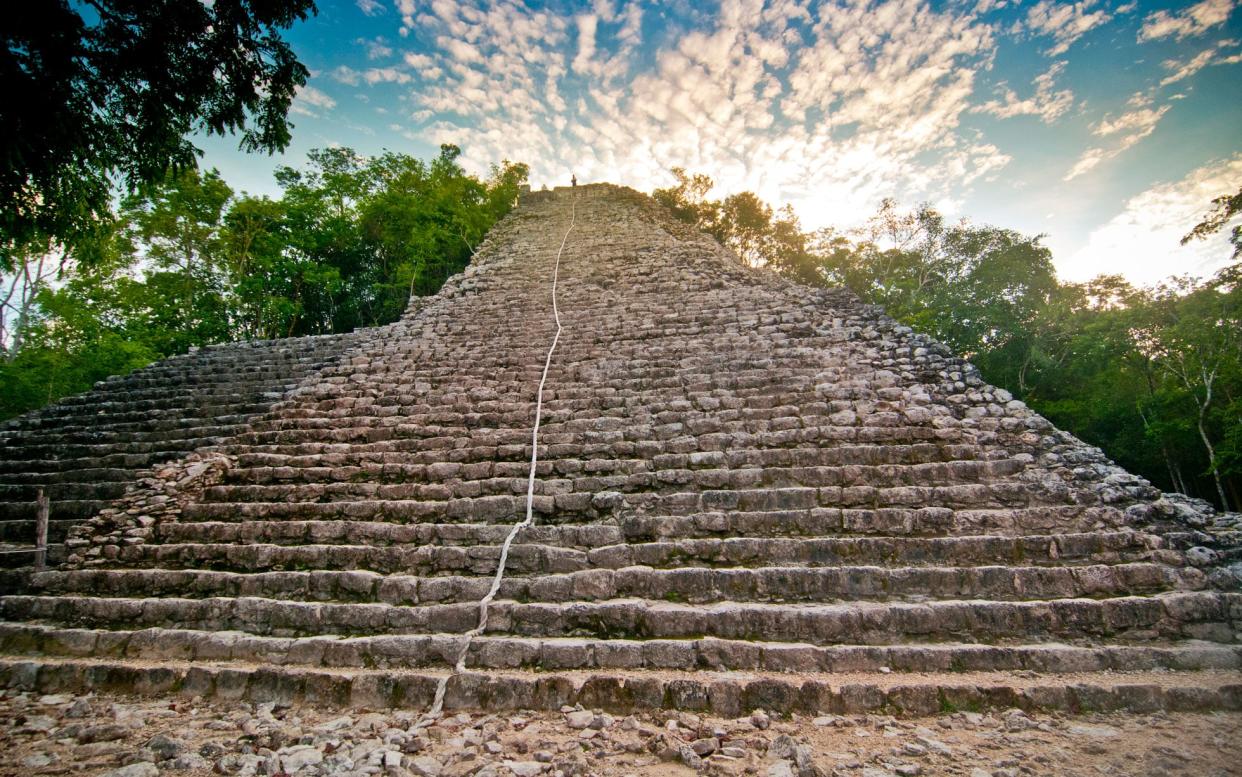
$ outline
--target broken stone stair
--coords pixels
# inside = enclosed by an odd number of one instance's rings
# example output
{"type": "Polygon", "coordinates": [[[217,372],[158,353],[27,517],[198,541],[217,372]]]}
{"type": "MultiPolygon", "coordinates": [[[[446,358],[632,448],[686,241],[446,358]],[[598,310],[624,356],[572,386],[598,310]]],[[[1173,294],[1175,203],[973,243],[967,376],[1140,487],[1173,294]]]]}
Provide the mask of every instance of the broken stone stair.
{"type": "Polygon", "coordinates": [[[185,355],[168,358],[124,376],[103,380],[89,392],[64,399],[43,409],[0,425],[0,549],[0,566],[15,567],[32,563],[38,492],[41,487],[49,499],[49,558],[55,563],[62,555],[61,543],[70,527],[92,516],[124,493],[141,473],[224,440],[246,428],[246,422],[268,408],[310,372],[330,363],[364,333],[235,343],[202,348],[185,355]]]}

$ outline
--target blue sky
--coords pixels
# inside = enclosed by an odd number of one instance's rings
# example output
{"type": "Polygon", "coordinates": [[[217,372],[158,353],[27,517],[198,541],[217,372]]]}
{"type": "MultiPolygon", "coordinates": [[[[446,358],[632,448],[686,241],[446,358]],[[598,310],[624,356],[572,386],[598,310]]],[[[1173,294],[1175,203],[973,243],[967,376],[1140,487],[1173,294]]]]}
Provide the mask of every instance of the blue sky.
{"type": "Polygon", "coordinates": [[[430,157],[444,141],[462,146],[467,167],[479,172],[504,158],[530,163],[534,185],[607,180],[645,190],[670,183],[669,167],[679,166],[714,177],[718,196],[748,188],[775,204],[792,203],[806,227],[860,225],[885,196],[909,205],[928,200],[950,215],[1047,236],[1062,278],[1079,281],[1106,271],[1148,284],[1175,273],[1209,274],[1229,258],[1224,238],[1183,248],[1177,239],[1196,223],[1212,197],[1238,190],[1242,175],[1242,0],[1187,2],[992,0],[977,2],[750,0],[610,0],[483,3],[472,0],[319,0],[320,14],[286,36],[313,74],[294,105],[294,143],[282,159],[240,154],[233,139],[206,140],[204,164],[217,167],[236,188],[276,195],[272,171],[278,164],[300,165],[308,149],[340,144],[370,155],[387,149],[430,157]]]}

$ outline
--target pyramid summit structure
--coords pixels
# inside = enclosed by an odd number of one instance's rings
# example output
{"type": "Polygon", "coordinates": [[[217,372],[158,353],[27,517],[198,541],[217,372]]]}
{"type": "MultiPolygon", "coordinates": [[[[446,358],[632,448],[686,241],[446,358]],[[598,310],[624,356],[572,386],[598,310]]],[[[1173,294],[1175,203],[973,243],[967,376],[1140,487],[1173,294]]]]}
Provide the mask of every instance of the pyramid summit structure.
{"type": "Polygon", "coordinates": [[[49,691],[105,689],[352,706],[428,709],[442,689],[445,709],[676,708],[734,715],[750,711],[925,714],[954,709],[1242,709],[1242,597],[1212,551],[1186,552],[1196,534],[1176,527],[1180,506],[980,378],[972,366],[842,289],[807,289],[750,267],[637,192],[602,184],[531,194],[491,231],[471,266],[392,325],[316,344],[216,349],[213,359],[283,346],[300,368],[276,369],[243,413],[209,400],[170,405],[185,424],[142,426],[142,390],[202,397],[209,386],[238,404],[244,397],[204,378],[163,386],[158,366],[0,429],[3,492],[22,510],[34,482],[81,489],[114,457],[110,482],[131,486],[64,519],[64,561],[43,572],[9,571],[0,603],[0,685],[49,691]],[[159,447],[158,436],[174,429],[195,448],[159,447]],[[130,457],[126,444],[166,452],[155,462],[130,457]],[[535,411],[539,412],[537,463],[530,481],[535,411]],[[480,604],[497,585],[480,634],[480,604]],[[90,406],[94,425],[72,414],[90,406]]]}

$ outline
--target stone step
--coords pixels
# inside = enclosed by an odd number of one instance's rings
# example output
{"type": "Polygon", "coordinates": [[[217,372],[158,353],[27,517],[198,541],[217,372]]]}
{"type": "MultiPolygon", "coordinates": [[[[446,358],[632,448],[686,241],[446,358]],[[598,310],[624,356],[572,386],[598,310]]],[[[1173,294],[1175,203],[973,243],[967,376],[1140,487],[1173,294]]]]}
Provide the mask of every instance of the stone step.
{"type": "MultiPolygon", "coordinates": [[[[36,519],[23,519],[21,520],[0,520],[0,542],[14,542],[29,543],[34,541],[36,530],[36,519]]],[[[48,529],[48,537],[50,541],[58,543],[64,539],[69,528],[77,524],[78,520],[49,520],[48,529]]]]}
{"type": "MultiPolygon", "coordinates": [[[[285,545],[261,544],[226,545],[208,543],[179,543],[175,544],[147,544],[122,547],[116,560],[120,564],[164,567],[173,569],[200,568],[242,571],[275,570],[362,570],[386,574],[411,573],[426,575],[460,574],[485,575],[495,573],[501,549],[499,545],[451,546],[422,545],[378,547],[367,545],[343,545],[321,544],[285,545]]],[[[552,545],[519,542],[512,545],[507,564],[508,573],[568,572],[591,568],[586,551],[552,545]]]]}
{"type": "MultiPolygon", "coordinates": [[[[769,537],[803,537],[864,535],[909,536],[958,536],[970,534],[1015,535],[1120,528],[1127,522],[1122,511],[1108,507],[1059,506],[1055,507],[954,510],[947,508],[821,508],[762,511],[716,511],[670,515],[626,515],[623,509],[615,521],[630,542],[676,538],[769,537]]],[[[402,525],[414,522],[451,520],[515,523],[524,511],[524,498],[502,495],[472,499],[454,499],[446,503],[411,500],[308,502],[193,502],[185,506],[180,521],[224,523],[261,521],[316,522],[356,521],[402,525]]],[[[600,493],[592,496],[589,508],[576,495],[536,496],[534,506],[542,522],[566,525],[605,519],[624,501],[624,494],[600,493]]]]}
{"type": "Polygon", "coordinates": [[[1127,521],[1123,512],[1111,507],[1087,507],[1074,505],[1024,508],[954,510],[942,507],[862,508],[816,508],[797,510],[751,511],[718,511],[676,515],[624,515],[617,520],[629,541],[677,538],[828,536],[878,534],[892,536],[959,536],[971,534],[989,534],[1012,535],[1122,528],[1127,521]]]}
{"type": "MultiPolygon", "coordinates": [[[[274,544],[278,545],[327,544],[383,546],[418,545],[440,545],[451,546],[496,545],[503,542],[510,530],[508,525],[459,523],[438,524],[424,523],[402,524],[385,522],[353,521],[246,520],[234,522],[186,522],[166,523],[156,527],[154,540],[161,543],[274,544]]],[[[553,545],[566,548],[585,549],[613,545],[626,541],[617,525],[589,525],[531,526],[521,532],[523,542],[553,545]]],[[[0,523],[0,537],[4,526],[0,523]]]]}
{"type": "MultiPolygon", "coordinates": [[[[91,517],[110,503],[109,499],[98,498],[94,499],[52,499],[49,511],[49,521],[80,521],[91,517]]],[[[25,502],[0,502],[0,521],[27,520],[33,521],[37,515],[37,504],[33,501],[25,502]]]]}
{"type": "Polygon", "coordinates": [[[143,413],[158,416],[174,411],[216,407],[232,407],[253,404],[275,392],[283,393],[297,384],[297,378],[287,369],[280,369],[265,375],[247,374],[225,375],[218,381],[199,381],[190,373],[182,379],[171,378],[159,380],[144,387],[129,387],[112,391],[90,392],[81,396],[79,402],[59,402],[16,420],[16,428],[53,427],[74,419],[88,419],[94,417],[105,420],[115,417],[134,416],[124,420],[140,420],[143,413]]]}
{"type": "MultiPolygon", "coordinates": [[[[713,434],[696,436],[697,453],[711,462],[719,454],[725,454],[727,465],[735,467],[766,466],[830,466],[854,463],[875,465],[899,463],[928,463],[934,454],[945,460],[973,460],[984,454],[978,446],[953,443],[877,444],[840,443],[832,446],[806,446],[789,443],[785,434],[753,433],[744,435],[713,434]]],[[[246,438],[246,445],[236,445],[230,450],[243,460],[247,456],[284,458],[331,456],[333,462],[345,462],[351,457],[398,454],[402,462],[409,464],[434,464],[444,462],[489,462],[495,460],[498,452],[495,442],[489,445],[472,445],[469,436],[454,440],[444,439],[445,447],[425,451],[426,440],[410,439],[369,442],[356,441],[347,445],[321,442],[286,444],[262,444],[246,438]],[[439,453],[450,450],[449,458],[420,458],[418,454],[439,453]]],[[[692,469],[700,458],[694,453],[666,453],[662,447],[651,446],[650,456],[662,466],[692,469]]],[[[570,446],[593,456],[622,456],[626,446],[614,437],[592,447],[577,441],[570,446]]],[[[495,431],[498,439],[520,446],[512,449],[513,458],[529,460],[529,437],[518,430],[495,431]]],[[[549,445],[546,452],[564,456],[566,451],[549,445]]],[[[640,448],[632,442],[636,453],[640,448]]]]}
{"type": "MultiPolygon", "coordinates": [[[[448,436],[455,439],[468,435],[470,427],[463,425],[417,423],[406,417],[395,418],[381,417],[370,425],[362,425],[361,420],[351,417],[351,426],[345,426],[335,417],[304,426],[295,419],[276,422],[291,427],[264,431],[253,431],[240,436],[240,441],[249,446],[278,445],[286,446],[310,443],[350,443],[355,445],[438,436],[448,436]]],[[[827,446],[838,444],[878,444],[957,443],[961,438],[961,432],[953,428],[835,426],[818,425],[795,429],[775,430],[753,422],[738,422],[722,425],[712,431],[725,437],[745,433],[766,436],[773,446],[797,447],[818,443],[827,446]]],[[[618,440],[618,430],[561,432],[562,438],[558,441],[551,436],[556,430],[550,430],[547,443],[561,442],[575,444],[605,443],[618,440]]],[[[738,441],[746,445],[755,445],[754,440],[747,439],[738,441]]],[[[513,426],[515,433],[521,427],[513,426]]]]}
{"type": "MultiPolygon", "coordinates": [[[[850,489],[861,485],[883,490],[914,486],[936,487],[997,482],[1022,471],[1025,462],[1010,460],[984,462],[972,461],[911,465],[722,469],[660,469],[643,459],[556,459],[544,460],[536,472],[541,493],[555,493],[548,489],[562,487],[574,491],[575,481],[571,478],[622,476],[622,490],[658,493],[690,486],[705,490],[737,489],[832,488],[850,489]]],[[[345,484],[414,486],[415,492],[407,497],[426,498],[420,489],[465,496],[526,491],[527,461],[467,465],[446,464],[416,465],[373,463],[357,466],[247,467],[230,469],[225,485],[212,492],[212,499],[222,501],[237,493],[247,500],[257,487],[262,501],[269,501],[266,489],[308,488],[335,493],[345,484]]]]}
{"type": "MultiPolygon", "coordinates": [[[[864,408],[832,412],[824,403],[810,407],[764,407],[747,398],[738,410],[667,412],[662,405],[688,402],[685,397],[631,392],[622,402],[613,389],[602,388],[592,400],[562,401],[544,394],[549,432],[569,438],[584,434],[586,440],[600,439],[600,432],[620,433],[630,438],[639,433],[655,434],[657,439],[674,439],[685,436],[732,434],[760,436],[770,443],[847,442],[855,438],[863,442],[948,444],[963,441],[961,431],[951,424],[932,426],[906,421],[896,412],[874,412],[864,408]]],[[[312,433],[349,426],[356,430],[389,427],[424,426],[452,428],[500,428],[529,424],[533,411],[532,398],[539,376],[535,371],[523,383],[506,384],[499,377],[494,383],[507,401],[481,406],[456,393],[441,403],[413,402],[406,405],[381,405],[358,402],[328,411],[299,406],[278,417],[269,417],[256,426],[256,435],[280,431],[312,433]]]]}
{"type": "Polygon", "coordinates": [[[878,487],[870,486],[830,487],[815,488],[799,487],[736,489],[709,489],[668,494],[643,495],[631,499],[648,511],[672,515],[681,515],[724,510],[753,511],[808,509],[819,507],[866,508],[935,506],[956,509],[975,509],[1005,507],[1032,507],[1031,484],[1021,481],[1000,481],[996,482],[939,486],[878,487]]]}
{"type": "Polygon", "coordinates": [[[233,419],[209,419],[210,423],[203,425],[204,419],[184,419],[184,425],[124,431],[87,427],[75,432],[64,433],[54,430],[35,430],[25,433],[38,435],[37,445],[42,446],[62,447],[70,449],[80,445],[105,445],[111,450],[133,450],[132,445],[154,444],[160,448],[168,448],[183,445],[190,449],[228,438],[245,430],[245,422],[249,416],[241,416],[233,419]]]}
{"type": "Polygon", "coordinates": [[[67,464],[78,462],[87,465],[102,461],[109,456],[145,456],[174,458],[184,454],[187,449],[181,445],[187,441],[171,441],[166,444],[161,441],[126,440],[123,444],[103,442],[98,443],[48,444],[37,435],[28,435],[17,441],[10,441],[3,449],[5,456],[11,456],[13,461],[63,461],[67,464]]]}
{"type": "MultiPolygon", "coordinates": [[[[238,480],[229,472],[226,484],[212,487],[203,494],[204,501],[225,502],[310,500],[323,497],[348,500],[360,497],[409,499],[431,501],[502,494],[526,494],[528,485],[526,473],[517,474],[522,462],[514,462],[508,467],[494,467],[498,471],[511,470],[511,475],[486,476],[474,479],[441,479],[428,482],[422,478],[400,476],[395,472],[373,480],[368,473],[352,468],[319,468],[291,473],[272,472],[264,479],[257,481],[238,480]],[[302,480],[299,474],[306,474],[306,479],[302,480]]],[[[544,478],[537,477],[535,483],[536,495],[567,493],[574,491],[574,480],[554,477],[548,465],[544,478]]],[[[588,501],[593,493],[585,492],[588,501]]]]}
{"type": "MultiPolygon", "coordinates": [[[[450,678],[445,699],[445,710],[556,710],[569,704],[618,713],[667,708],[735,718],[758,708],[779,714],[888,714],[922,716],[948,711],[1008,709],[1081,711],[1205,711],[1242,709],[1242,674],[1234,671],[1087,673],[1058,677],[1030,677],[1001,673],[964,673],[953,675],[860,673],[846,676],[751,672],[730,675],[612,670],[599,672],[469,672],[450,678]]],[[[140,695],[167,697],[175,695],[340,708],[344,707],[428,709],[443,672],[352,669],[312,669],[206,662],[163,661],[158,664],[110,659],[66,659],[6,657],[0,660],[0,685],[19,691],[42,693],[86,693],[120,689],[140,695]]]]}
{"type": "MultiPolygon", "coordinates": [[[[1083,646],[1057,643],[988,645],[970,644],[848,645],[819,646],[807,644],[754,642],[722,639],[652,640],[545,638],[477,637],[468,648],[466,667],[483,670],[563,670],[622,669],[830,673],[881,672],[996,672],[1019,671],[1059,674],[1095,672],[1242,670],[1242,646],[1193,641],[1144,645],[1083,646]]],[[[462,636],[449,634],[286,638],[256,636],[242,632],[211,632],[159,628],[125,631],[61,628],[39,624],[0,623],[0,654],[82,658],[103,657],[142,661],[229,661],[280,666],[405,669],[452,666],[461,648],[462,636]]]]}
{"type": "MultiPolygon", "coordinates": [[[[870,486],[810,488],[800,487],[652,491],[647,476],[621,476],[591,476],[537,482],[538,494],[549,501],[555,496],[573,497],[568,501],[589,503],[602,493],[620,492],[625,506],[661,515],[691,515],[699,512],[805,510],[821,507],[866,509],[929,507],[960,509],[1028,508],[1041,506],[1030,485],[1022,482],[943,486],[879,488],[870,486]]],[[[511,499],[525,492],[525,483],[518,477],[491,480],[492,493],[458,493],[444,484],[402,483],[398,484],[342,483],[247,485],[216,485],[204,490],[201,501],[238,504],[248,502],[375,502],[398,501],[431,503],[442,502],[450,510],[453,502],[512,494],[511,499]]]]}
{"type": "MultiPolygon", "coordinates": [[[[67,415],[41,418],[39,424],[28,427],[28,432],[43,431],[64,435],[80,434],[86,432],[125,434],[146,432],[154,430],[182,428],[187,424],[186,419],[213,419],[220,423],[239,423],[271,408],[272,401],[253,396],[241,401],[230,401],[225,397],[220,403],[189,404],[170,408],[103,411],[89,411],[67,415]]],[[[284,393],[282,385],[275,393],[284,393]]]]}
{"type": "Polygon", "coordinates": [[[13,494],[24,494],[23,488],[46,486],[72,487],[79,484],[88,485],[122,482],[127,482],[133,478],[133,470],[110,467],[84,467],[71,471],[49,472],[35,472],[28,469],[22,472],[12,472],[0,474],[0,499],[6,498],[13,494]]]}
{"type": "MultiPolygon", "coordinates": [[[[631,599],[592,602],[546,603],[493,602],[487,633],[529,637],[676,639],[711,637],[823,645],[928,642],[1107,639],[1119,642],[1200,639],[1229,644],[1238,642],[1242,595],[1211,592],[1175,592],[1142,597],[1012,602],[982,600],[829,604],[727,603],[698,605],[631,599]]],[[[251,597],[190,599],[13,595],[0,598],[0,620],[33,620],[87,628],[133,629],[154,626],[210,631],[235,630],[270,636],[463,633],[477,625],[477,603],[398,606],[383,604],[312,603],[251,597]]]]}
{"type": "MultiPolygon", "coordinates": [[[[844,565],[979,566],[1001,562],[1050,567],[1152,561],[1182,565],[1182,554],[1164,547],[1157,537],[1131,532],[1100,533],[1010,537],[981,535],[945,538],[899,537],[770,538],[702,539],[609,545],[583,550],[533,542],[521,536],[512,547],[508,563],[509,573],[568,572],[597,568],[706,566],[711,567],[759,567],[782,566],[837,567],[844,565]]],[[[306,545],[185,543],[128,545],[121,548],[117,561],[123,564],[186,568],[202,567],[246,571],[269,569],[359,569],[389,574],[406,572],[430,575],[450,573],[493,574],[500,555],[500,545],[480,544],[464,546],[430,545],[310,544],[306,545]]]]}
{"type": "Polygon", "coordinates": [[[592,550],[588,559],[593,566],[616,568],[639,565],[661,567],[695,562],[706,565],[739,566],[785,565],[834,566],[843,564],[980,566],[1003,562],[1041,566],[1054,566],[1093,563],[1107,564],[1138,561],[1156,561],[1178,565],[1183,563],[1179,553],[1167,551],[1159,538],[1133,531],[1118,531],[1025,536],[971,535],[956,537],[901,537],[758,538],[698,539],[623,544],[592,550]]]}
{"type": "Polygon", "coordinates": [[[285,364],[276,369],[257,372],[250,370],[233,370],[223,366],[218,369],[201,369],[190,367],[137,378],[133,374],[119,380],[103,382],[96,388],[81,394],[63,398],[55,404],[10,422],[20,427],[24,421],[34,421],[64,412],[90,412],[96,409],[111,409],[132,402],[186,401],[186,386],[193,386],[195,395],[205,397],[224,396],[264,391],[266,386],[287,385],[292,379],[292,374],[312,370],[319,360],[312,360],[305,363],[285,364]]]}
{"type": "MultiPolygon", "coordinates": [[[[115,451],[95,456],[64,458],[0,459],[0,479],[7,473],[62,473],[97,468],[123,470],[131,473],[151,466],[155,463],[184,455],[184,450],[168,450],[166,451],[143,451],[139,452],[115,451]]],[[[10,452],[6,449],[0,454],[6,455],[10,452]]]]}
{"type": "MultiPolygon", "coordinates": [[[[909,567],[892,569],[854,566],[819,568],[790,567],[711,569],[689,567],[659,570],[646,567],[505,576],[497,593],[501,598],[524,602],[604,601],[626,597],[686,603],[754,602],[827,603],[866,601],[926,601],[934,599],[981,599],[1020,601],[1081,597],[1102,598],[1206,588],[1206,575],[1195,569],[1141,563],[1076,567],[909,567]]],[[[284,600],[383,603],[397,605],[474,602],[484,597],[493,581],[491,575],[426,577],[347,570],[275,571],[237,572],[195,569],[140,568],[49,571],[31,577],[26,593],[188,598],[249,596],[284,600]]]]}
{"type": "MultiPolygon", "coordinates": [[[[915,408],[874,413],[863,409],[831,412],[823,403],[799,408],[758,406],[753,397],[734,397],[729,401],[735,409],[720,410],[721,399],[710,400],[716,407],[709,411],[694,407],[682,413],[651,410],[666,404],[705,403],[708,397],[676,397],[645,395],[630,391],[627,397],[614,387],[596,387],[596,394],[576,400],[558,397],[556,387],[545,392],[544,408],[549,432],[564,435],[604,431],[622,431],[629,435],[643,431],[673,438],[688,427],[700,433],[759,432],[781,432],[783,438],[805,434],[834,439],[862,432],[879,439],[938,440],[956,435],[941,434],[942,429],[909,420],[915,408]]],[[[530,422],[532,411],[532,389],[538,384],[538,373],[532,373],[524,381],[508,383],[500,376],[491,383],[500,398],[473,402],[458,392],[441,398],[417,397],[404,402],[388,396],[385,401],[360,398],[346,406],[320,409],[306,406],[256,423],[255,433],[278,431],[310,432],[347,426],[358,428],[411,424],[473,428],[519,427],[530,422]]],[[[783,396],[785,402],[797,397],[783,396]]]]}
{"type": "MultiPolygon", "coordinates": [[[[0,543],[0,569],[11,570],[33,567],[36,561],[37,553],[32,536],[27,542],[8,542],[0,543]]],[[[64,546],[58,543],[52,542],[46,548],[45,563],[52,568],[64,562],[66,555],[64,546]]]]}
{"type": "Polygon", "coordinates": [[[111,500],[123,495],[130,481],[127,477],[118,479],[82,482],[76,481],[43,484],[27,483],[20,484],[0,483],[0,502],[33,502],[37,497],[38,491],[42,488],[52,503],[86,500],[111,500]]]}
{"type": "MultiPolygon", "coordinates": [[[[919,444],[915,445],[850,445],[834,447],[729,449],[701,451],[689,454],[660,453],[650,459],[655,466],[668,469],[797,467],[872,466],[967,461],[973,461],[981,452],[976,446],[919,444]]],[[[305,453],[255,450],[247,448],[239,452],[237,459],[240,467],[362,466],[368,464],[398,464],[408,466],[428,465],[421,462],[412,461],[408,451],[378,446],[351,446],[341,449],[309,451],[305,453]]],[[[491,464],[491,459],[484,459],[482,463],[491,464]]]]}
{"type": "MultiPolygon", "coordinates": [[[[525,498],[514,495],[456,499],[445,502],[428,502],[409,500],[373,500],[291,503],[287,502],[192,502],[183,508],[182,520],[230,522],[260,520],[357,521],[384,522],[399,524],[425,522],[460,522],[464,523],[491,522],[510,525],[520,520],[519,514],[524,514],[525,498]]],[[[581,523],[585,520],[594,520],[594,516],[586,517],[577,514],[551,515],[555,502],[539,495],[535,500],[534,509],[540,516],[540,523],[581,523]]]]}
{"type": "Polygon", "coordinates": [[[250,402],[255,397],[296,385],[296,378],[292,373],[301,372],[304,366],[309,373],[316,367],[312,364],[262,375],[224,373],[199,375],[191,370],[182,373],[150,378],[141,383],[111,385],[61,400],[56,404],[30,415],[14,420],[19,429],[24,421],[35,422],[58,413],[90,413],[115,409],[170,406],[187,403],[187,385],[194,387],[192,396],[204,398],[238,398],[250,402]]]}
{"type": "MultiPolygon", "coordinates": [[[[143,439],[158,435],[165,435],[167,439],[183,439],[191,437],[212,437],[222,435],[218,430],[240,431],[255,412],[245,412],[245,408],[231,408],[231,412],[224,414],[209,413],[203,416],[197,416],[189,413],[129,422],[112,423],[104,419],[78,424],[55,424],[45,429],[33,429],[28,433],[37,433],[43,438],[40,443],[72,443],[79,440],[89,441],[143,439]]],[[[254,406],[263,409],[270,405],[264,404],[254,406]]]]}

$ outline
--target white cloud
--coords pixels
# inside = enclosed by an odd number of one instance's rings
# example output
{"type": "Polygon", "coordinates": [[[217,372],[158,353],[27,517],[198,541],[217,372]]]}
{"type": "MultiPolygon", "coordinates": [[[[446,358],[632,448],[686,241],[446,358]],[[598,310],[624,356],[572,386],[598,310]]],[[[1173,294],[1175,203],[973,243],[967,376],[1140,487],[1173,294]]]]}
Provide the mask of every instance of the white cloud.
{"type": "Polygon", "coordinates": [[[414,16],[416,9],[414,0],[396,0],[397,9],[402,21],[399,32],[404,38],[415,27],[414,16]]]}
{"type": "Polygon", "coordinates": [[[1065,53],[1078,39],[1091,30],[1109,21],[1112,17],[1105,9],[1091,10],[1098,4],[1098,0],[1083,0],[1079,2],[1059,2],[1055,0],[1041,0],[1028,10],[1026,21],[1026,28],[1036,35],[1053,37],[1054,45],[1045,53],[1050,56],[1059,56],[1065,53]]]}
{"type": "Polygon", "coordinates": [[[485,61],[477,47],[466,41],[445,36],[439,39],[440,46],[450,54],[453,60],[460,63],[481,64],[485,61]]]}
{"type": "Polygon", "coordinates": [[[299,88],[295,99],[308,105],[327,110],[330,110],[336,107],[336,101],[330,96],[318,89],[312,86],[307,85],[299,88]]]}
{"type": "Polygon", "coordinates": [[[1016,93],[1004,83],[999,88],[1000,97],[971,108],[972,112],[992,114],[1002,119],[1025,115],[1037,116],[1045,123],[1050,124],[1063,115],[1073,106],[1074,98],[1072,91],[1068,89],[1055,89],[1055,79],[1066,66],[1066,61],[1057,61],[1045,72],[1036,77],[1034,84],[1035,89],[1033,95],[1025,99],[1020,99],[1016,93]]]}
{"type": "Polygon", "coordinates": [[[1158,184],[1129,199],[1120,213],[1090,234],[1086,245],[1066,260],[1057,262],[1059,273],[1069,280],[1081,281],[1102,273],[1122,274],[1134,283],[1151,284],[1175,274],[1210,275],[1229,261],[1232,249],[1227,240],[1228,227],[1206,241],[1194,241],[1185,246],[1180,246],[1180,239],[1203,218],[1213,198],[1234,192],[1242,175],[1242,152],[1228,159],[1215,161],[1192,171],[1179,181],[1158,184]]]}
{"type": "Polygon", "coordinates": [[[383,8],[382,3],[377,0],[355,0],[356,5],[365,15],[370,16],[376,15],[383,12],[383,8]]]}
{"type": "Polygon", "coordinates": [[[341,83],[349,85],[356,85],[360,82],[361,75],[359,72],[345,65],[341,65],[334,69],[331,74],[334,79],[341,83]]]}
{"type": "Polygon", "coordinates": [[[415,69],[424,81],[429,82],[433,82],[440,78],[443,74],[443,70],[435,64],[435,60],[428,56],[411,52],[406,52],[403,57],[404,62],[410,67],[415,69]]]}
{"type": "Polygon", "coordinates": [[[1116,141],[1112,145],[1086,149],[1064,177],[1063,181],[1069,181],[1093,169],[1101,163],[1118,155],[1151,134],[1160,120],[1171,106],[1167,105],[1155,108],[1145,105],[1146,99],[1137,94],[1130,104],[1142,105],[1115,118],[1105,118],[1092,127],[1093,135],[1106,138],[1117,135],[1116,141]]]}
{"type": "Polygon", "coordinates": [[[577,16],[578,46],[578,52],[572,63],[573,71],[580,74],[585,74],[593,72],[592,61],[595,51],[595,39],[599,18],[594,15],[586,14],[577,16]]]}
{"type": "Polygon", "coordinates": [[[361,82],[371,85],[382,83],[390,83],[405,84],[412,81],[412,77],[408,72],[394,67],[372,68],[361,71],[342,65],[332,71],[332,77],[341,83],[349,85],[357,85],[361,82]]]}
{"type": "Polygon", "coordinates": [[[422,70],[434,66],[434,59],[426,55],[412,52],[408,52],[403,55],[404,62],[415,69],[422,70]]]}
{"type": "Polygon", "coordinates": [[[1239,41],[1231,39],[1227,39],[1218,42],[1188,60],[1183,61],[1170,59],[1163,62],[1161,66],[1172,72],[1160,82],[1160,86],[1166,86],[1183,80],[1192,76],[1207,66],[1236,63],[1240,58],[1239,54],[1229,55],[1222,55],[1221,50],[1237,45],[1239,41]]]}
{"type": "Polygon", "coordinates": [[[358,43],[364,47],[367,53],[367,59],[372,60],[387,58],[393,54],[393,49],[388,45],[382,36],[373,40],[359,39],[358,43]]]}
{"type": "Polygon", "coordinates": [[[379,83],[393,83],[404,84],[408,83],[412,80],[412,76],[408,73],[400,69],[389,67],[383,68],[370,68],[362,73],[363,80],[369,85],[373,85],[379,83]]]}
{"type": "MultiPolygon", "coordinates": [[[[668,184],[668,169],[675,165],[712,174],[724,192],[749,188],[770,201],[794,202],[808,226],[861,221],[885,195],[908,201],[961,198],[964,182],[992,177],[1010,158],[959,125],[970,108],[977,71],[987,66],[995,45],[992,26],[961,5],[938,11],[922,0],[811,3],[807,0],[723,0],[716,15],[689,30],[663,30],[671,42],[640,67],[634,52],[643,42],[643,7],[635,0],[599,0],[583,17],[567,17],[521,4],[458,0],[431,0],[431,12],[418,17],[418,49],[444,71],[438,82],[425,82],[409,96],[415,110],[429,112],[423,135],[429,141],[453,140],[465,149],[464,161],[477,169],[498,158],[519,158],[532,164],[534,182],[606,179],[645,188],[668,184]],[[468,44],[486,66],[480,66],[459,44],[468,44]]],[[[1058,115],[1069,107],[1054,87],[1057,66],[1035,83],[1041,117],[1058,115]]]]}
{"type": "Polygon", "coordinates": [[[1172,36],[1177,40],[1201,34],[1212,28],[1225,23],[1238,4],[1238,0],[1204,0],[1179,12],[1171,13],[1163,9],[1150,14],[1145,18],[1138,37],[1139,41],[1156,40],[1172,36]]]}
{"type": "Polygon", "coordinates": [[[1098,136],[1108,136],[1123,133],[1126,141],[1126,147],[1149,135],[1170,107],[1166,105],[1156,109],[1144,107],[1123,114],[1115,118],[1105,118],[1092,127],[1093,133],[1098,136]]]}

